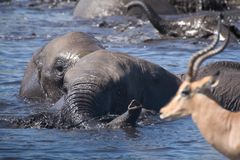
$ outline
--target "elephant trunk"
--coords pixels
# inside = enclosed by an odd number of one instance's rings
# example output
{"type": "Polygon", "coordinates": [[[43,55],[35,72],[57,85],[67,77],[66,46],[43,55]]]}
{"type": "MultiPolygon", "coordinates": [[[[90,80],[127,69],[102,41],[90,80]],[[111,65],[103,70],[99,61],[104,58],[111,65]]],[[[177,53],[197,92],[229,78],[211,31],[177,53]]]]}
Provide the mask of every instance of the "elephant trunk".
{"type": "Polygon", "coordinates": [[[128,110],[123,114],[113,120],[107,124],[107,127],[110,128],[118,128],[133,127],[135,126],[138,119],[142,110],[142,106],[138,101],[134,100],[132,100],[128,107],[128,110]]]}
{"type": "Polygon", "coordinates": [[[141,1],[133,1],[129,3],[125,6],[129,11],[132,7],[140,7],[145,12],[147,17],[152,24],[157,30],[158,28],[159,33],[162,34],[166,34],[168,33],[166,29],[166,27],[167,21],[162,18],[155,12],[151,6],[141,1]],[[160,24],[161,23],[163,24],[160,24]]]}
{"type": "Polygon", "coordinates": [[[87,121],[96,116],[96,93],[99,89],[99,88],[96,84],[92,83],[88,83],[78,82],[79,83],[74,83],[69,90],[68,93],[65,98],[65,104],[61,112],[61,120],[65,123],[73,125],[77,127],[81,126],[83,123],[87,121]]]}

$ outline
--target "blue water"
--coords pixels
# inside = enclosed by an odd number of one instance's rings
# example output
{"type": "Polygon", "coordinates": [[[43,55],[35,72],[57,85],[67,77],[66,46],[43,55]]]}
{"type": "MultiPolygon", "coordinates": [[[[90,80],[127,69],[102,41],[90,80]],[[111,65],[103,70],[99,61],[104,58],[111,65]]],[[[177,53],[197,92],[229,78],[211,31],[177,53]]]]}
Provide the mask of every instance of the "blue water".
{"type": "MultiPolygon", "coordinates": [[[[209,43],[204,40],[159,40],[159,36],[148,22],[136,20],[140,27],[127,26],[123,33],[118,27],[110,28],[98,28],[97,25],[103,20],[99,19],[92,20],[76,19],[72,18],[73,4],[58,7],[53,9],[43,8],[29,8],[25,5],[12,4],[14,5],[0,5],[0,116],[24,116],[33,113],[41,107],[37,104],[33,104],[27,103],[18,97],[19,88],[26,64],[30,59],[34,52],[50,40],[59,35],[72,31],[80,31],[92,34],[103,43],[108,50],[126,52],[134,56],[142,58],[158,64],[162,66],[166,69],[174,73],[183,73],[186,69],[187,63],[192,53],[204,47],[209,43]],[[148,43],[144,41],[151,39],[148,43]]],[[[190,118],[188,117],[177,121],[165,122],[158,120],[154,123],[150,125],[141,125],[138,127],[130,129],[106,129],[84,130],[76,129],[68,130],[27,128],[29,129],[18,129],[8,128],[0,125],[0,159],[109,159],[137,159],[141,160],[156,159],[170,160],[175,159],[186,159],[199,160],[206,159],[217,160],[225,158],[216,151],[208,144],[204,140],[190,118]]],[[[239,51],[240,47],[238,43],[231,43],[223,53],[211,59],[210,61],[225,60],[240,61],[239,51]]],[[[123,20],[119,17],[114,18],[120,21],[117,26],[126,26],[127,21],[123,20]]],[[[111,23],[115,19],[108,20],[111,23]]]]}

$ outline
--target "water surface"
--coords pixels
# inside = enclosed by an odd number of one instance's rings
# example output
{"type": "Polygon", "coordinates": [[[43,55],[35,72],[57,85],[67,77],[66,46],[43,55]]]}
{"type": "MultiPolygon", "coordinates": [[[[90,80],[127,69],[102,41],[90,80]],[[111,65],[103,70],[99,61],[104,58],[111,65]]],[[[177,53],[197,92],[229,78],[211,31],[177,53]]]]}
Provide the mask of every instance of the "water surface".
{"type": "MultiPolygon", "coordinates": [[[[97,25],[103,21],[100,19],[91,20],[77,19],[72,18],[72,5],[64,6],[52,9],[44,8],[29,8],[24,5],[12,5],[0,5],[0,116],[24,116],[35,112],[39,109],[39,105],[27,103],[18,97],[19,88],[26,65],[34,52],[56,36],[72,31],[80,31],[92,34],[103,43],[107,49],[115,51],[127,52],[131,55],[145,59],[160,65],[166,69],[174,73],[183,73],[186,69],[188,60],[194,52],[206,46],[209,42],[205,40],[197,40],[193,39],[187,40],[160,40],[157,33],[148,22],[134,20],[140,27],[132,27],[126,19],[119,17],[112,18],[107,20],[114,23],[114,18],[119,20],[116,27],[110,28],[98,28],[97,25]],[[119,25],[126,28],[123,30],[119,29],[119,25]]],[[[186,159],[199,160],[206,159],[217,160],[225,158],[212,148],[201,136],[198,130],[189,117],[177,121],[165,122],[158,120],[154,124],[143,126],[144,125],[131,129],[112,129],[86,130],[74,129],[70,130],[48,129],[38,129],[34,128],[24,129],[14,129],[5,127],[0,125],[0,159],[4,158],[9,159],[136,159],[140,160],[147,159],[162,159],[166,160],[179,159],[186,159]]],[[[209,60],[210,61],[224,60],[239,61],[239,45],[235,43],[231,43],[223,53],[209,60]]]]}

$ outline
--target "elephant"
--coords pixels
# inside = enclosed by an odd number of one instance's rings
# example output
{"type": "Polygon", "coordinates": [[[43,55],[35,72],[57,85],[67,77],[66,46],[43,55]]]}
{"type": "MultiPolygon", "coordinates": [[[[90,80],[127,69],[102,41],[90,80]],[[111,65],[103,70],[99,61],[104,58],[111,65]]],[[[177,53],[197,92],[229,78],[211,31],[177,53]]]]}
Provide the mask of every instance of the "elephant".
{"type": "Polygon", "coordinates": [[[195,12],[204,10],[208,10],[221,11],[229,9],[230,5],[229,7],[228,2],[233,1],[231,0],[227,1],[223,0],[210,0],[212,1],[206,0],[193,0],[195,1],[189,0],[170,0],[170,3],[174,5],[179,12],[184,13],[195,12]]]}
{"type": "Polygon", "coordinates": [[[32,57],[26,68],[19,92],[20,97],[26,98],[27,100],[34,101],[43,101],[56,102],[62,95],[62,88],[64,75],[67,70],[72,66],[82,57],[90,53],[100,49],[104,48],[97,39],[90,35],[85,33],[79,32],[71,32],[56,38],[52,40],[36,52],[32,57]]]}
{"type": "MultiPolygon", "coordinates": [[[[124,5],[125,5],[133,0],[117,0],[119,1],[113,0],[80,0],[76,6],[73,13],[74,17],[89,18],[102,17],[106,16],[121,15],[134,15],[138,17],[142,17],[143,15],[141,10],[137,7],[133,8],[127,12],[126,11],[124,5]]],[[[155,11],[159,14],[177,14],[176,10],[168,1],[164,0],[144,0],[146,3],[153,7],[155,11]]]]}
{"type": "Polygon", "coordinates": [[[140,114],[149,113],[148,111],[157,111],[168,102],[175,93],[181,82],[179,78],[158,65],[152,63],[120,52],[111,52],[104,49],[101,49],[84,56],[72,66],[67,69],[64,75],[62,91],[63,91],[63,96],[51,107],[50,107],[48,112],[44,112],[32,115],[22,119],[16,119],[10,120],[10,123],[18,127],[33,127],[56,128],[94,128],[98,127],[119,128],[135,126],[140,114]]]}
{"type": "Polygon", "coordinates": [[[170,2],[170,4],[174,5],[178,12],[185,13],[195,12],[200,11],[206,10],[215,11],[225,11],[231,9],[236,9],[239,7],[240,3],[238,0],[201,0],[169,0],[170,2]]]}
{"type": "MultiPolygon", "coordinates": [[[[153,26],[153,27],[157,29],[160,34],[160,35],[168,37],[192,38],[199,38],[208,37],[213,35],[216,29],[217,23],[218,25],[219,17],[220,13],[214,12],[203,12],[195,14],[187,15],[180,15],[176,16],[173,18],[168,18],[168,19],[162,16],[158,15],[150,5],[141,1],[132,1],[125,6],[128,10],[134,7],[138,6],[143,9],[147,17],[153,26]]],[[[235,11],[231,12],[230,11],[228,12],[223,12],[224,16],[222,15],[225,21],[223,25],[222,23],[222,27],[221,34],[222,32],[222,37],[227,37],[225,36],[229,27],[231,32],[231,36],[233,40],[240,38],[239,29],[228,21],[229,17],[231,20],[238,19],[239,17],[239,11],[235,11]]]]}
{"type": "Polygon", "coordinates": [[[215,74],[216,72],[220,71],[219,79],[219,83],[218,84],[214,89],[210,91],[208,90],[204,91],[205,94],[213,99],[225,108],[231,111],[240,111],[240,88],[239,84],[240,74],[240,64],[239,62],[227,61],[218,61],[209,64],[200,68],[196,78],[198,80],[206,76],[215,74]]]}
{"type": "Polygon", "coordinates": [[[176,91],[181,82],[180,79],[160,66],[147,61],[118,52],[112,52],[105,50],[98,50],[85,56],[66,72],[65,75],[63,84],[64,90],[64,96],[55,104],[54,108],[60,112],[60,117],[58,121],[62,124],[76,126],[94,118],[110,114],[114,114],[120,115],[126,112],[128,104],[134,99],[138,101],[146,110],[157,111],[169,101],[176,91]]]}

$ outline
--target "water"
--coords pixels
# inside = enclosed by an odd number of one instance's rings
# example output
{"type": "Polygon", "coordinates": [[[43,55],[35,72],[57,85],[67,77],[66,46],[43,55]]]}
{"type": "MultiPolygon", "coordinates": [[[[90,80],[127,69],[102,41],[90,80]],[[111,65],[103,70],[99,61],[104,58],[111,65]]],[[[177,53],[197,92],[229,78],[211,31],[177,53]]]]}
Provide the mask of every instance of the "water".
{"type": "MultiPolygon", "coordinates": [[[[72,31],[80,31],[93,34],[96,38],[100,40],[107,49],[115,51],[127,52],[131,55],[145,59],[158,64],[162,66],[166,69],[174,73],[183,73],[186,69],[187,63],[192,53],[202,48],[208,44],[203,40],[201,41],[193,39],[189,40],[159,40],[159,36],[149,23],[135,20],[139,27],[134,28],[128,21],[120,17],[114,17],[118,22],[118,26],[126,27],[123,33],[118,27],[110,28],[98,28],[97,25],[103,21],[99,19],[94,20],[74,19],[72,15],[73,4],[52,9],[44,8],[29,8],[24,5],[12,4],[14,5],[0,5],[0,115],[9,116],[20,116],[29,115],[39,109],[39,105],[26,103],[18,97],[20,84],[26,64],[30,59],[33,53],[39,48],[56,36],[72,31]]],[[[0,123],[0,159],[109,159],[162,159],[166,160],[179,159],[190,159],[194,160],[209,159],[215,160],[226,159],[206,143],[189,117],[176,121],[166,122],[158,121],[151,125],[141,126],[131,129],[105,129],[85,130],[75,129],[69,130],[47,129],[38,129],[34,128],[24,129],[16,129],[4,127],[0,123]]],[[[210,61],[225,60],[240,61],[239,51],[240,47],[237,43],[233,43],[221,54],[211,59],[210,61]]],[[[105,20],[110,23],[114,22],[114,18],[105,20]]]]}

